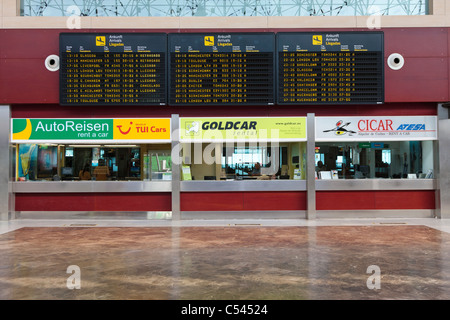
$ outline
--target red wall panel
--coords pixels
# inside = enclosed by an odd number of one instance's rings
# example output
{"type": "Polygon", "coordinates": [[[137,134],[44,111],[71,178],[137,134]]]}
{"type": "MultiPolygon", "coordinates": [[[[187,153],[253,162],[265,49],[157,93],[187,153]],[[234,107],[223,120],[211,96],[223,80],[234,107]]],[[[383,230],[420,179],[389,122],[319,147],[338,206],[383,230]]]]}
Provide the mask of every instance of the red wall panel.
{"type": "Polygon", "coordinates": [[[379,192],[374,192],[375,204],[375,209],[381,210],[386,209],[435,209],[435,190],[414,190],[412,191],[395,191],[391,192],[387,191],[379,192]]]}
{"type": "Polygon", "coordinates": [[[6,30],[4,29],[0,36],[2,43],[2,48],[0,52],[1,58],[10,59],[44,59],[51,54],[59,54],[59,34],[62,32],[66,32],[65,30],[51,29],[10,29],[6,30]]]}
{"type": "Polygon", "coordinates": [[[306,192],[182,192],[180,198],[181,203],[180,207],[182,211],[250,211],[289,210],[306,210],[306,192]]]}
{"type": "Polygon", "coordinates": [[[316,194],[316,210],[382,210],[411,209],[435,209],[435,190],[409,190],[407,191],[318,191],[316,194]]]}
{"type": "Polygon", "coordinates": [[[26,194],[18,193],[15,196],[15,210],[18,211],[126,211],[171,211],[171,193],[57,193],[53,194],[37,193],[26,194]]]}
{"type": "Polygon", "coordinates": [[[306,192],[248,192],[244,193],[244,210],[256,210],[260,211],[269,210],[306,210],[306,192]]]}
{"type": "Polygon", "coordinates": [[[434,101],[438,102],[447,101],[449,95],[448,90],[449,86],[448,77],[448,57],[406,57],[404,66],[401,70],[395,71],[387,67],[385,77],[385,92],[386,100],[393,102],[416,101],[434,101]]]}
{"type": "Polygon", "coordinates": [[[435,103],[390,103],[388,104],[378,105],[374,108],[368,105],[324,106],[317,108],[311,109],[311,106],[241,106],[238,108],[226,108],[217,109],[209,107],[203,107],[193,106],[188,108],[162,107],[156,106],[148,107],[144,106],[129,108],[125,108],[118,106],[110,106],[106,108],[103,106],[81,107],[67,106],[61,106],[53,104],[43,104],[39,105],[27,104],[13,105],[11,109],[11,118],[103,118],[156,117],[169,117],[173,114],[178,114],[182,117],[225,117],[234,116],[238,117],[295,116],[306,116],[308,112],[313,112],[318,116],[360,116],[358,115],[370,116],[437,115],[437,107],[435,103]]]}
{"type": "Polygon", "coordinates": [[[45,58],[41,59],[31,58],[29,59],[4,59],[0,65],[0,101],[6,104],[13,103],[40,103],[54,103],[59,101],[59,72],[51,72],[46,69],[44,62],[45,58]]]}
{"type": "MultiPolygon", "coordinates": [[[[388,28],[380,30],[385,33],[385,59],[393,52],[401,53],[405,58],[405,66],[400,70],[396,71],[390,70],[385,63],[386,102],[438,102],[450,100],[449,95],[449,78],[450,66],[448,62],[449,56],[449,35],[448,28],[388,28]]],[[[28,103],[37,104],[59,104],[59,97],[58,72],[50,72],[44,66],[44,58],[51,54],[58,54],[59,40],[59,33],[71,31],[64,29],[7,29],[0,31],[0,41],[2,45],[0,49],[0,102],[8,104],[28,103]]],[[[192,32],[193,30],[155,30],[138,29],[134,30],[113,30],[117,32],[192,32]]],[[[270,32],[287,31],[314,31],[310,29],[269,29],[264,31],[270,32]]],[[[367,29],[321,29],[320,32],[335,31],[367,31],[367,29]]],[[[230,31],[253,32],[262,30],[243,29],[241,30],[207,30],[211,32],[226,32],[230,31]]],[[[111,32],[111,30],[83,30],[80,32],[111,32]]],[[[194,30],[200,33],[203,30],[194,30]]]]}
{"type": "Polygon", "coordinates": [[[391,29],[384,29],[385,51],[385,55],[386,59],[391,53],[399,53],[408,58],[411,57],[447,57],[448,53],[448,48],[446,39],[448,35],[448,28],[393,28],[391,29]]]}
{"type": "Polygon", "coordinates": [[[241,192],[182,192],[180,195],[180,210],[183,211],[238,211],[243,210],[244,206],[243,204],[244,200],[243,193],[241,192]]]}

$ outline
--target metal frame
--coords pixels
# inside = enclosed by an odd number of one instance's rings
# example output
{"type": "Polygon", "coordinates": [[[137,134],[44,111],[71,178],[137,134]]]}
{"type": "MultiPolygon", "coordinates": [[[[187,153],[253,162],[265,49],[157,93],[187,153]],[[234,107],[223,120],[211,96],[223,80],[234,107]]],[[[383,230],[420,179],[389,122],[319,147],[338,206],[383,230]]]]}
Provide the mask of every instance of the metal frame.
{"type": "Polygon", "coordinates": [[[431,209],[419,209],[415,210],[320,210],[317,214],[317,218],[331,219],[340,218],[354,218],[358,219],[363,218],[415,218],[434,218],[435,214],[435,210],[431,209]]]}
{"type": "Polygon", "coordinates": [[[26,182],[12,182],[12,193],[42,193],[44,189],[46,193],[88,193],[121,192],[172,192],[172,181],[42,181],[28,181],[26,182]]]}
{"type": "Polygon", "coordinates": [[[316,191],[323,191],[334,190],[338,191],[361,190],[374,190],[372,191],[381,190],[435,190],[437,187],[437,179],[353,179],[349,180],[341,179],[339,180],[317,180],[315,185],[316,191]]]}
{"type": "Polygon", "coordinates": [[[181,174],[181,159],[180,154],[174,154],[174,150],[178,150],[181,145],[179,139],[179,114],[173,114],[171,120],[172,154],[172,220],[176,221],[181,219],[180,212],[180,188],[181,174]],[[174,162],[175,155],[177,158],[174,162]]]}
{"type": "Polygon", "coordinates": [[[306,211],[181,211],[181,219],[183,220],[206,219],[210,220],[231,219],[240,219],[238,220],[247,219],[306,219],[306,211]]]}
{"type": "Polygon", "coordinates": [[[256,180],[251,181],[181,181],[181,192],[226,192],[235,191],[239,192],[246,191],[306,191],[307,189],[305,180],[276,180],[272,181],[256,180]]]}
{"type": "Polygon", "coordinates": [[[307,153],[307,161],[306,165],[307,175],[306,179],[307,183],[307,208],[306,219],[316,219],[316,190],[315,167],[315,114],[309,113],[307,116],[307,153]]]}
{"type": "Polygon", "coordinates": [[[125,17],[151,16],[172,17],[195,16],[199,17],[206,16],[214,17],[259,16],[352,16],[381,15],[428,15],[430,4],[428,0],[323,0],[294,0],[282,1],[260,0],[214,0],[210,1],[202,0],[177,1],[171,0],[47,0],[20,0],[21,16],[68,16],[73,14],[83,16],[120,16],[125,17]],[[67,10],[72,6],[76,6],[79,12],[67,10]]]}
{"type": "Polygon", "coordinates": [[[11,187],[9,182],[11,179],[10,152],[9,140],[10,122],[11,115],[10,110],[10,106],[6,105],[1,105],[0,108],[0,221],[4,221],[9,220],[10,207],[11,207],[10,203],[11,187]]]}

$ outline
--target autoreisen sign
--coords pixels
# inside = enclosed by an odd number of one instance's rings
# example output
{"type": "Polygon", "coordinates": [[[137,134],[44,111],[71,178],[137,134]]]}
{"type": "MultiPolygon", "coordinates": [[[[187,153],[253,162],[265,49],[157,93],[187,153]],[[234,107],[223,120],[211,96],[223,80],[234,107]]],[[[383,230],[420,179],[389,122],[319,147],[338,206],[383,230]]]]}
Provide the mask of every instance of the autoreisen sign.
{"type": "Polygon", "coordinates": [[[170,141],[171,136],[170,119],[162,118],[150,119],[146,118],[120,119],[34,119],[20,119],[11,119],[11,142],[18,142],[22,143],[33,142],[59,142],[63,143],[70,142],[112,142],[117,141],[124,142],[128,141],[141,142],[149,141],[153,142],[158,141],[170,141]]]}

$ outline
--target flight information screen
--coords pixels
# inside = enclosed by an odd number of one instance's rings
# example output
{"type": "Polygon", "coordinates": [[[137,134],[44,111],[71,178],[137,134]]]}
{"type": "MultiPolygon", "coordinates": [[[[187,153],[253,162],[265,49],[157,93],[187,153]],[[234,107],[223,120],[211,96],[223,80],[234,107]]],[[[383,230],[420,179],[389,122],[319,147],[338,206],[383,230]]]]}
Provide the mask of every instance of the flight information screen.
{"type": "Polygon", "coordinates": [[[203,34],[169,34],[168,43],[168,50],[170,54],[169,67],[169,104],[174,105],[271,105],[275,103],[275,35],[271,33],[260,33],[246,34],[232,33],[216,34],[207,33],[203,34]]]}
{"type": "Polygon", "coordinates": [[[60,105],[166,105],[166,72],[167,34],[128,34],[100,34],[64,33],[60,36],[60,105]]]}
{"type": "Polygon", "coordinates": [[[327,33],[277,33],[278,84],[277,104],[349,104],[353,103],[362,104],[379,104],[384,102],[384,69],[383,60],[384,50],[383,32],[331,32],[327,33]]]}

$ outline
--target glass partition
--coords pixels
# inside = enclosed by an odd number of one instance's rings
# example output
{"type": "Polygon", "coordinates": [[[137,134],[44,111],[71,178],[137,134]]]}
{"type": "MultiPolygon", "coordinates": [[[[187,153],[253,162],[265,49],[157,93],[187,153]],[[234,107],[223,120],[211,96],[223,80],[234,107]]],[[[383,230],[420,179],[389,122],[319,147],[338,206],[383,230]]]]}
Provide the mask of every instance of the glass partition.
{"type": "Polygon", "coordinates": [[[318,179],[375,179],[379,178],[386,179],[394,179],[407,178],[411,179],[424,178],[434,178],[434,161],[435,153],[433,140],[427,141],[399,141],[377,142],[330,142],[316,143],[315,163],[317,176],[318,179]]]}
{"type": "Polygon", "coordinates": [[[272,144],[268,143],[242,144],[241,143],[229,144],[216,143],[206,144],[196,143],[183,145],[183,180],[264,180],[287,179],[296,179],[301,180],[306,178],[306,142],[285,142],[287,143],[272,144]]]}
{"type": "Polygon", "coordinates": [[[90,180],[95,181],[171,180],[171,165],[170,145],[90,145],[36,144],[19,144],[15,146],[16,152],[15,171],[16,181],[34,181],[38,180],[59,181],[67,181],[90,180]]]}

